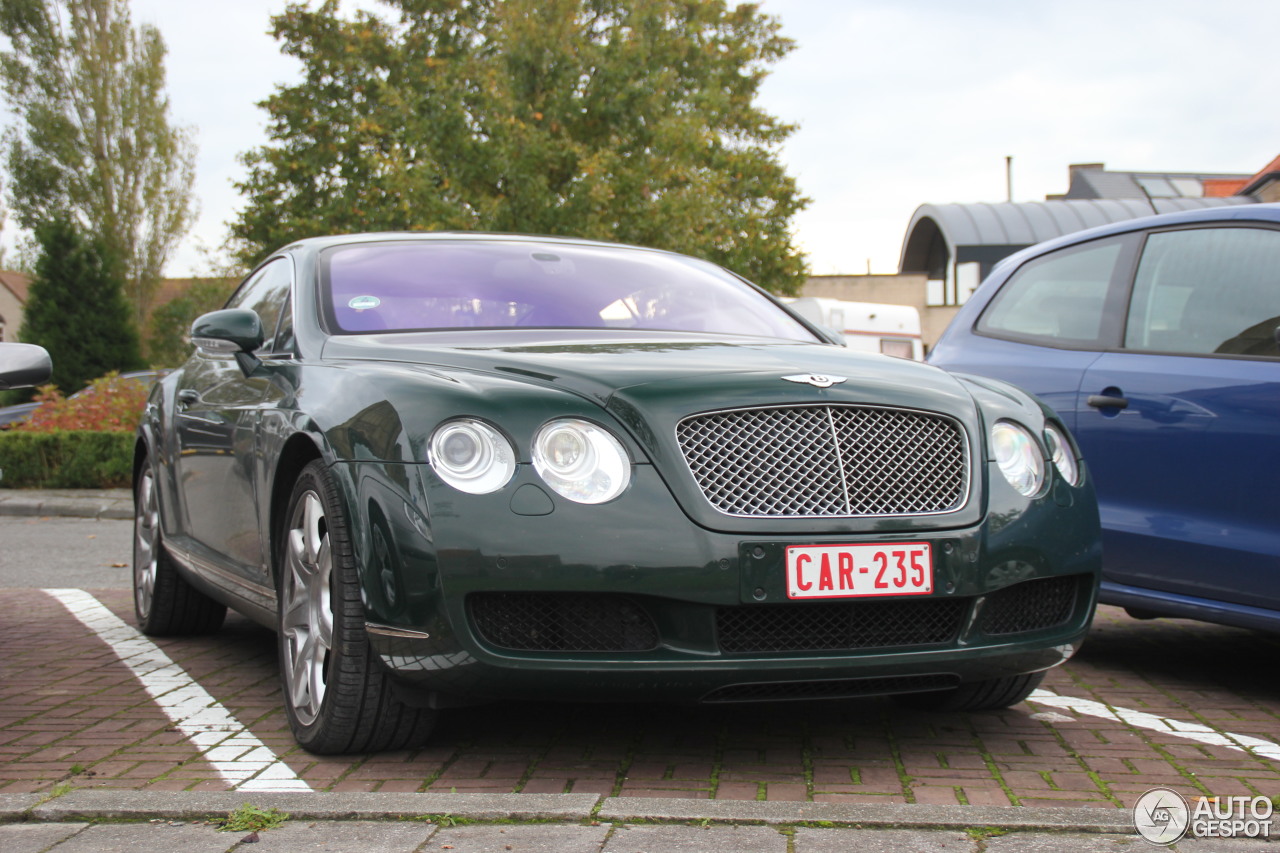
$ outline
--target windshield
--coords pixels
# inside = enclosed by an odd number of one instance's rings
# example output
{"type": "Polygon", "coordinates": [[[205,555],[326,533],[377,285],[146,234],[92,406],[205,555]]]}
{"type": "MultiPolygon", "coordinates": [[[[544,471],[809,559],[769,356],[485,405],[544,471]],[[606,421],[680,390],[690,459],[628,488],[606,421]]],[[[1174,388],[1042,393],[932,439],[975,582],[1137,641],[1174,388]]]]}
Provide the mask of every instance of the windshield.
{"type": "Polygon", "coordinates": [[[325,252],[322,271],[327,319],[334,332],[352,334],[373,332],[522,327],[657,330],[762,336],[814,342],[815,336],[767,298],[717,266],[682,256],[632,248],[584,246],[512,241],[437,241],[349,245],[325,252]]]}

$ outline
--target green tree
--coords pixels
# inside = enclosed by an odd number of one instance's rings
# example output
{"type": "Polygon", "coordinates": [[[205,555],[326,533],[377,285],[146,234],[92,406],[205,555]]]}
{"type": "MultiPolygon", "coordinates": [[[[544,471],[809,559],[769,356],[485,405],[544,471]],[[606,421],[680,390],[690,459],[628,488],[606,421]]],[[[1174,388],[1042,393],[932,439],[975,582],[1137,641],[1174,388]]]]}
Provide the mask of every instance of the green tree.
{"type": "Polygon", "coordinates": [[[10,205],[16,224],[29,229],[66,215],[85,232],[99,234],[120,263],[135,324],[139,329],[149,310],[165,264],[193,219],[194,145],[187,131],[171,125],[165,88],[164,43],[155,26],[132,27],[127,0],[0,0],[0,31],[9,39],[9,50],[0,55],[0,84],[16,120],[4,136],[10,205]]]}
{"type": "Polygon", "coordinates": [[[622,241],[676,250],[711,259],[780,292],[792,292],[804,278],[806,263],[791,241],[790,220],[807,202],[777,159],[778,148],[794,129],[754,105],[766,69],[792,48],[774,20],[749,3],[730,8],[723,0],[386,0],[400,15],[393,21],[368,12],[340,17],[336,0],[294,5],[273,19],[275,35],[304,68],[303,82],[280,89],[262,104],[269,114],[271,142],[243,156],[250,173],[240,187],[248,204],[231,230],[245,261],[253,262],[294,238],[341,231],[447,229],[526,232],[622,241]]]}
{"type": "Polygon", "coordinates": [[[40,252],[30,286],[19,336],[22,341],[41,345],[49,351],[53,362],[52,383],[69,393],[79,390],[90,381],[109,372],[143,368],[136,329],[131,321],[130,308],[123,295],[118,264],[102,238],[88,238],[67,218],[55,218],[37,227],[35,235],[40,252]]]}
{"type": "Polygon", "coordinates": [[[204,278],[193,280],[181,295],[154,310],[150,318],[148,357],[151,364],[156,366],[177,367],[190,356],[192,349],[187,336],[192,324],[200,315],[222,307],[238,284],[239,278],[204,278]]]}

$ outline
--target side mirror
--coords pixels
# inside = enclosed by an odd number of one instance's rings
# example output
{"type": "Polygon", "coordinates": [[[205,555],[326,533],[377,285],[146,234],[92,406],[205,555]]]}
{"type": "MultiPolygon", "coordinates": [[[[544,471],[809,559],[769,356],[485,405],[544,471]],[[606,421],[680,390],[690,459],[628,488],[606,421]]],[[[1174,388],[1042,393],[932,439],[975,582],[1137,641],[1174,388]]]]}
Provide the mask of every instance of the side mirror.
{"type": "Polygon", "coordinates": [[[222,354],[251,353],[263,346],[264,338],[261,321],[256,312],[248,309],[225,309],[201,315],[192,325],[191,340],[196,347],[209,354],[222,354]]]}
{"type": "Polygon", "coordinates": [[[52,366],[50,356],[44,348],[32,344],[12,343],[0,343],[0,390],[21,388],[39,385],[47,382],[51,376],[52,366]]]}

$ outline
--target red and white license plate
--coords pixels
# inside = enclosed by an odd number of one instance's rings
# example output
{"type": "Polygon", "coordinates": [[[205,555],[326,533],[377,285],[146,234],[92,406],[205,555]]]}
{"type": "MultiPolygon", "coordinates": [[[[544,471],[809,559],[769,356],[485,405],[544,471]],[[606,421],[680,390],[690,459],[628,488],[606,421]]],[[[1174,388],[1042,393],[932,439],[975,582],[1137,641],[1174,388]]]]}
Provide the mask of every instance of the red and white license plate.
{"type": "Polygon", "coordinates": [[[793,546],[786,549],[787,592],[790,599],[810,599],[929,594],[933,588],[933,570],[930,544],[918,543],[824,545],[820,546],[793,546]]]}

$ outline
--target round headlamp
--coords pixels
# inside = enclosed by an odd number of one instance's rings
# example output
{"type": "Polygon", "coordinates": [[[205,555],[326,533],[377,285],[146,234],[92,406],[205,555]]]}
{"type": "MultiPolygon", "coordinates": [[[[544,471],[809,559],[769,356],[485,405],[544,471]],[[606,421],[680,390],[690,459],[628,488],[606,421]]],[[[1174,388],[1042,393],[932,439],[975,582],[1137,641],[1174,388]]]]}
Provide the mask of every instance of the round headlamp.
{"type": "Polygon", "coordinates": [[[1033,436],[1024,428],[1009,421],[999,421],[991,429],[992,453],[1003,476],[1018,492],[1030,498],[1039,492],[1044,482],[1044,471],[1043,458],[1033,436]]]}
{"type": "Polygon", "coordinates": [[[484,422],[475,419],[463,418],[446,422],[438,427],[432,435],[429,444],[429,462],[439,477],[453,487],[472,494],[487,494],[498,490],[509,482],[515,471],[516,465],[514,449],[502,434],[484,422]]]}
{"type": "Polygon", "coordinates": [[[631,474],[630,459],[620,442],[606,430],[587,421],[576,419],[559,419],[547,423],[535,434],[531,455],[534,468],[547,485],[563,497],[579,503],[590,504],[604,503],[618,496],[629,485],[631,474]]]}
{"type": "Polygon", "coordinates": [[[1073,486],[1078,486],[1080,482],[1080,467],[1073,451],[1069,440],[1063,431],[1053,424],[1048,424],[1045,431],[1045,440],[1055,467],[1066,482],[1073,486]]]}

